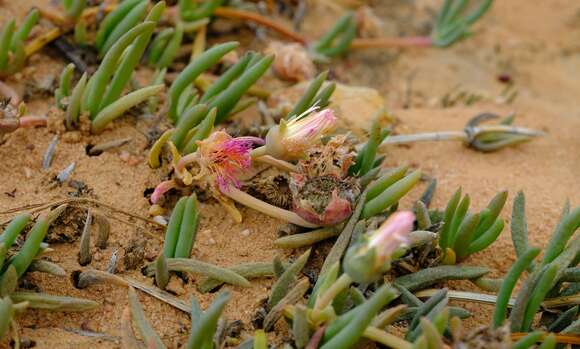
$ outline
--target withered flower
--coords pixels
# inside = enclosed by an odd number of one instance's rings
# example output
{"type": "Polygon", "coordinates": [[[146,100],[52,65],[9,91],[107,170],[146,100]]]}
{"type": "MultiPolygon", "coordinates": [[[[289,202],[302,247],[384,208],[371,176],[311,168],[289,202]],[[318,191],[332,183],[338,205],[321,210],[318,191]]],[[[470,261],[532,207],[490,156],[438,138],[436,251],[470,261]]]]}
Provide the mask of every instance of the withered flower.
{"type": "Polygon", "coordinates": [[[267,54],[274,54],[275,58],[272,67],[276,75],[283,80],[298,81],[308,80],[314,77],[316,73],[316,68],[305,47],[296,43],[287,44],[275,41],[270,43],[266,51],[267,54]]]}
{"type": "Polygon", "coordinates": [[[333,137],[327,144],[315,147],[308,152],[308,157],[298,163],[299,171],[291,175],[290,189],[292,190],[294,211],[301,217],[310,222],[324,226],[334,225],[341,222],[350,216],[356,200],[360,193],[360,188],[356,178],[347,176],[348,169],[352,163],[354,156],[349,145],[346,144],[346,135],[333,137]]]}

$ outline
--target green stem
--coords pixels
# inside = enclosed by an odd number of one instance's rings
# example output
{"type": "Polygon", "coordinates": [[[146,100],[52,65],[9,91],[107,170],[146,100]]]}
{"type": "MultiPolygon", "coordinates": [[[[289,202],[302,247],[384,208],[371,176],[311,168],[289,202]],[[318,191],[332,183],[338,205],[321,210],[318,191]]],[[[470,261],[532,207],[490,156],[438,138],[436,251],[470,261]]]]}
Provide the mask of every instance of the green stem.
{"type": "Polygon", "coordinates": [[[295,213],[269,204],[257,199],[246,193],[234,187],[230,187],[228,190],[222,193],[235,201],[272,217],[280,219],[303,227],[312,228],[316,228],[316,225],[306,221],[295,213]]]}

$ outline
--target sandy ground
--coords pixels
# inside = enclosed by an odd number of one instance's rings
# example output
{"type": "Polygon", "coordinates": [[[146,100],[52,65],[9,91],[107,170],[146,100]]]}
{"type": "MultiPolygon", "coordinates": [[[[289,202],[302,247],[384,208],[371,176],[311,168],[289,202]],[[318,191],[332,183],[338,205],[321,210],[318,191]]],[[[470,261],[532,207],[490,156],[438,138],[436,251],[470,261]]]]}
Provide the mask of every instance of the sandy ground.
{"type": "MultiPolygon", "coordinates": [[[[417,49],[355,52],[332,66],[338,81],[375,88],[384,96],[391,111],[400,121],[396,132],[405,133],[461,129],[469,118],[484,111],[506,115],[515,111],[518,124],[546,131],[546,136],[530,143],[491,154],[481,154],[456,143],[429,143],[390,147],[386,166],[405,164],[420,168],[439,181],[432,207],[442,207],[458,186],[471,195],[474,208],[479,209],[499,190],[509,189],[510,197],[504,215],[508,221],[512,198],[518,190],[525,190],[531,244],[543,245],[551,233],[566,199],[574,205],[580,204],[580,111],[577,106],[580,83],[580,4],[575,0],[535,2],[533,6],[523,0],[496,1],[492,10],[477,26],[473,37],[449,49],[417,49]],[[462,91],[483,96],[482,100],[468,106],[461,103],[444,109],[441,104],[442,98],[453,91],[462,91]],[[519,94],[512,104],[503,103],[499,97],[505,86],[497,80],[500,74],[510,75],[519,94]]],[[[47,129],[17,131],[0,148],[0,211],[33,203],[49,202],[64,197],[74,189],[51,185],[51,178],[70,163],[76,162],[73,179],[86,183],[94,198],[145,217],[149,205],[142,192],[158,183],[164,173],[150,170],[144,162],[146,138],[142,134],[149,123],[128,118],[116,124],[115,130],[77,142],[60,141],[50,171],[41,170],[42,155],[54,134],[47,129]],[[132,136],[132,142],[118,150],[89,158],[85,152],[86,141],[95,142],[132,136]],[[137,164],[122,159],[121,152],[127,152],[137,164]]],[[[90,298],[102,304],[96,311],[80,314],[65,314],[29,311],[19,318],[23,337],[36,341],[37,348],[119,347],[114,340],[81,336],[71,332],[79,329],[117,336],[122,308],[126,305],[126,290],[112,286],[94,286],[84,290],[74,289],[71,280],[32,273],[29,277],[43,292],[90,298]]],[[[288,252],[278,250],[272,245],[279,223],[254,211],[243,209],[244,222],[236,225],[216,204],[202,204],[202,219],[194,256],[201,260],[225,266],[252,261],[269,261],[276,255],[288,256],[288,252]]],[[[384,1],[376,9],[386,20],[385,32],[389,35],[415,35],[423,32],[429,19],[429,11],[439,1],[384,1]]],[[[184,339],[189,323],[187,315],[141,294],[146,313],[166,343],[172,347],[184,339]]],[[[252,328],[249,322],[260,300],[267,297],[272,280],[260,280],[247,290],[231,287],[233,298],[226,310],[226,318],[242,320],[248,330],[252,328]]],[[[160,237],[162,232],[133,221],[133,225],[114,223],[109,247],[95,255],[91,267],[105,269],[112,252],[125,248],[130,237],[143,236],[143,228],[160,237]]],[[[504,273],[515,258],[507,228],[493,247],[465,261],[492,267],[496,276],[504,273]]],[[[60,264],[69,272],[81,269],[77,262],[78,241],[71,244],[54,244],[50,259],[60,264]]],[[[0,1],[0,22],[12,16],[21,17],[35,1],[5,1],[0,1]]],[[[312,37],[325,29],[320,24],[335,17],[331,11],[322,11],[327,18],[320,22],[315,15],[307,16],[304,30],[312,37]]],[[[465,305],[478,316],[478,323],[487,323],[490,309],[481,306],[465,305]]],[[[183,300],[194,294],[205,307],[214,295],[199,295],[190,282],[183,300]]],[[[146,253],[155,254],[160,245],[158,239],[148,238],[146,253]]],[[[30,106],[35,113],[46,113],[46,103],[38,102],[30,106]]],[[[48,58],[39,54],[31,60],[33,66],[39,66],[48,58]]],[[[139,272],[127,274],[149,283],[139,272]]],[[[410,197],[417,197],[422,190],[416,189],[410,197]]],[[[51,65],[48,69],[60,70],[60,65],[51,65]]],[[[3,214],[1,221],[11,216],[3,214]]]]}

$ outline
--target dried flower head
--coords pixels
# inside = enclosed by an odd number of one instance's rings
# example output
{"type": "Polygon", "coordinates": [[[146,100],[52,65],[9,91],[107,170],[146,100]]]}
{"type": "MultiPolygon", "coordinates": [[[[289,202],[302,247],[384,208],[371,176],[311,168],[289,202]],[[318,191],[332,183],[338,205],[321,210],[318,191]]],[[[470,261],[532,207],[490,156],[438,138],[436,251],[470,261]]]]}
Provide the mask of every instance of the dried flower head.
{"type": "Polygon", "coordinates": [[[299,171],[292,174],[290,186],[293,196],[294,211],[301,217],[310,222],[322,225],[333,225],[341,222],[350,216],[357,197],[360,193],[360,187],[355,177],[347,177],[348,169],[354,158],[350,145],[346,144],[346,136],[335,136],[324,145],[320,145],[308,150],[306,159],[299,161],[298,165],[299,171]]]}
{"type": "Polygon", "coordinates": [[[413,223],[415,218],[413,213],[409,211],[401,211],[393,214],[376,230],[369,233],[362,237],[360,241],[348,250],[344,260],[343,266],[347,274],[355,281],[361,283],[366,283],[371,282],[381,277],[390,267],[392,258],[396,257],[397,252],[400,248],[408,246],[410,242],[409,235],[413,227],[413,223]]]}
{"type": "Polygon", "coordinates": [[[285,209],[290,209],[292,206],[292,195],[289,186],[289,175],[271,168],[262,172],[243,185],[243,190],[249,194],[272,205],[285,209]]]}
{"type": "Polygon", "coordinates": [[[286,44],[274,41],[270,43],[266,51],[267,54],[275,54],[275,59],[272,67],[277,76],[284,80],[299,81],[308,80],[314,77],[316,73],[316,68],[304,46],[296,43],[286,44]]]}
{"type": "Polygon", "coordinates": [[[351,215],[354,203],[360,193],[360,189],[355,179],[351,178],[344,180],[331,175],[310,178],[300,177],[302,180],[293,179],[291,186],[294,210],[299,216],[312,223],[324,226],[329,226],[337,224],[343,221],[351,215]]]}
{"type": "Polygon", "coordinates": [[[277,158],[287,160],[294,160],[304,158],[308,150],[313,146],[320,141],[322,137],[332,132],[335,128],[337,123],[337,119],[331,109],[326,109],[314,113],[315,107],[306,111],[303,115],[296,117],[289,121],[282,120],[279,125],[271,128],[266,137],[266,152],[271,155],[277,158]]]}
{"type": "Polygon", "coordinates": [[[309,149],[306,157],[298,162],[299,173],[305,174],[307,176],[311,177],[327,175],[332,175],[338,178],[343,178],[347,176],[349,169],[354,162],[355,158],[355,154],[353,145],[350,140],[346,135],[338,135],[333,137],[324,145],[320,144],[309,149]]]}

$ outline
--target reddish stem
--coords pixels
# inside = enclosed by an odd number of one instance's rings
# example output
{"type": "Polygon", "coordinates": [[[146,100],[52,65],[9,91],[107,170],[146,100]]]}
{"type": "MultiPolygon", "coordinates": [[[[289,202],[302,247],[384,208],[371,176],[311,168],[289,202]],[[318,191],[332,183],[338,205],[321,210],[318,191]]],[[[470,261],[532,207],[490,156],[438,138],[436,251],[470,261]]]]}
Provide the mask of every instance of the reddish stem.
{"type": "Polygon", "coordinates": [[[291,39],[304,45],[307,45],[307,39],[302,36],[301,34],[297,33],[281,24],[257,13],[249,11],[240,10],[228,7],[219,7],[214,11],[214,15],[220,17],[248,20],[267,27],[291,39]]]}
{"type": "Polygon", "coordinates": [[[20,128],[21,127],[28,128],[40,126],[45,127],[47,124],[47,119],[46,117],[36,116],[24,116],[19,119],[20,128]]]}

